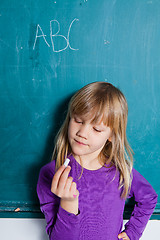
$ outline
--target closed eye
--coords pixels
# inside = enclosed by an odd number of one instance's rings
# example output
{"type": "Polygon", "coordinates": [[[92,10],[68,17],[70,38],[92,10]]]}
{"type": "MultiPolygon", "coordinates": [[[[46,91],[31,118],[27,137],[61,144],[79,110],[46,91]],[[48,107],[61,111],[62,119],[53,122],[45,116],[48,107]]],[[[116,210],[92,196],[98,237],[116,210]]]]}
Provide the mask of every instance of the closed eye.
{"type": "Polygon", "coordinates": [[[74,118],[74,121],[77,123],[83,123],[80,119],[74,118]]]}
{"type": "Polygon", "coordinates": [[[96,128],[92,128],[97,132],[101,132],[103,131],[96,128]]]}

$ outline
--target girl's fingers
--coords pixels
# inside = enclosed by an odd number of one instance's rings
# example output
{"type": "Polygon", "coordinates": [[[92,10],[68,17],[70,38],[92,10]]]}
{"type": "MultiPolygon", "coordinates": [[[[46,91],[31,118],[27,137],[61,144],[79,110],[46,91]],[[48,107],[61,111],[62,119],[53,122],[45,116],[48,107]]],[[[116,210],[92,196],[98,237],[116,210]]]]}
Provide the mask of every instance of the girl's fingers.
{"type": "Polygon", "coordinates": [[[75,182],[72,182],[71,189],[70,188],[71,194],[71,196],[75,199],[79,197],[79,191],[77,190],[77,186],[75,182]]]}
{"type": "Polygon", "coordinates": [[[54,194],[55,193],[58,187],[60,178],[64,171],[65,171],[65,167],[63,164],[56,172],[53,178],[51,186],[51,190],[54,194]]]}
{"type": "Polygon", "coordinates": [[[79,197],[79,191],[76,189],[75,193],[73,195],[74,199],[75,198],[79,197]]]}
{"type": "Polygon", "coordinates": [[[65,188],[66,182],[68,178],[69,173],[71,169],[71,168],[69,165],[62,173],[60,176],[58,183],[58,184],[57,188],[61,190],[65,188]]]}
{"type": "Polygon", "coordinates": [[[76,195],[76,193],[77,187],[75,182],[72,182],[71,186],[70,191],[72,195],[76,195]]]}
{"type": "Polygon", "coordinates": [[[123,232],[119,234],[118,237],[120,239],[126,240],[130,240],[126,233],[124,232],[123,232]]]}
{"type": "Polygon", "coordinates": [[[73,178],[72,177],[68,177],[67,182],[66,180],[65,191],[68,192],[69,192],[72,184],[73,178]]]}
{"type": "Polygon", "coordinates": [[[53,180],[52,178],[51,191],[54,193],[56,191],[58,184],[58,183],[60,176],[64,170],[65,168],[66,167],[62,165],[56,172],[54,175],[53,180]]]}
{"type": "Polygon", "coordinates": [[[60,167],[55,174],[52,181],[51,190],[52,192],[61,198],[68,199],[72,200],[70,199],[77,198],[79,196],[79,192],[78,192],[76,183],[74,182],[72,177],[68,177],[69,173],[71,169],[71,168],[69,165],[66,169],[64,165],[60,167]]]}

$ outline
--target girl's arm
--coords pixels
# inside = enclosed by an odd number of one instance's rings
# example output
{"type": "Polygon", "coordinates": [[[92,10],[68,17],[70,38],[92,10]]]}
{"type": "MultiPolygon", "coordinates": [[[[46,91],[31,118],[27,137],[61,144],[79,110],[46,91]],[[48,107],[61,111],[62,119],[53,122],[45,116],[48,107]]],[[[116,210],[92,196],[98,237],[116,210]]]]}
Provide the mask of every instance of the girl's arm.
{"type": "Polygon", "coordinates": [[[54,174],[55,164],[53,161],[45,166],[41,169],[37,186],[37,193],[39,198],[41,211],[42,211],[45,216],[45,218],[47,223],[46,230],[50,238],[50,240],[61,240],[61,239],[65,240],[78,239],[79,233],[79,215],[76,216],[74,213],[70,212],[63,208],[63,204],[65,204],[65,202],[61,202],[61,198],[57,196],[53,193],[51,191],[51,187],[54,174]]]}
{"type": "Polygon", "coordinates": [[[130,218],[130,220],[126,223],[125,227],[125,231],[130,239],[133,240],[138,240],[141,236],[145,228],[147,223],[151,216],[153,212],[157,202],[157,195],[153,188],[152,187],[143,176],[134,169],[133,170],[133,177],[130,194],[129,193],[129,198],[134,196],[135,200],[135,206],[130,218]]]}

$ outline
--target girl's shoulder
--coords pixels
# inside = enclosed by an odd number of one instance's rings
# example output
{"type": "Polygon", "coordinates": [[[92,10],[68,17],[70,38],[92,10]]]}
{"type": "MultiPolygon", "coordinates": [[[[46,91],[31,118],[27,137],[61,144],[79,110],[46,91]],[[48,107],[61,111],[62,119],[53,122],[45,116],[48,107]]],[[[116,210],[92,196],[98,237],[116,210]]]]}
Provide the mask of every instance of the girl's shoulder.
{"type": "Polygon", "coordinates": [[[133,186],[136,185],[143,183],[144,183],[147,184],[145,183],[149,184],[145,178],[139,173],[141,172],[139,172],[134,168],[132,168],[132,175],[131,176],[132,180],[132,184],[133,186]]]}
{"type": "Polygon", "coordinates": [[[143,195],[145,196],[147,194],[156,196],[156,193],[152,186],[145,177],[140,174],[137,170],[133,168],[132,171],[132,180],[130,192],[130,195],[138,196],[139,195],[143,195]]]}
{"type": "Polygon", "coordinates": [[[142,174],[134,168],[132,168],[132,179],[133,181],[137,181],[141,180],[142,182],[142,180],[147,181],[143,176],[144,175],[140,175],[142,174]]]}

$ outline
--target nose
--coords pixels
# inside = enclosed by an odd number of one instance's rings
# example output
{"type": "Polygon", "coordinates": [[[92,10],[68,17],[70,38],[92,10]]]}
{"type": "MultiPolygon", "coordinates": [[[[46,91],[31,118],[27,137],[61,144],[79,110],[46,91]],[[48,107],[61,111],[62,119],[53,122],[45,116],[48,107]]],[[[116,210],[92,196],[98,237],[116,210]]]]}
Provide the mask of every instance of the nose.
{"type": "Polygon", "coordinates": [[[79,129],[78,130],[76,135],[79,137],[86,139],[87,139],[88,135],[88,130],[89,130],[87,126],[88,125],[81,125],[79,129]]]}

